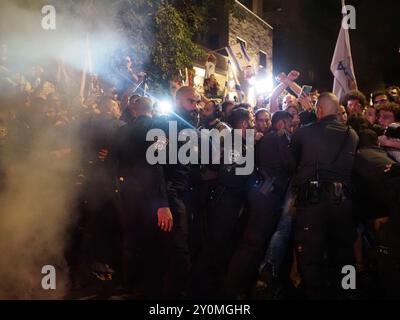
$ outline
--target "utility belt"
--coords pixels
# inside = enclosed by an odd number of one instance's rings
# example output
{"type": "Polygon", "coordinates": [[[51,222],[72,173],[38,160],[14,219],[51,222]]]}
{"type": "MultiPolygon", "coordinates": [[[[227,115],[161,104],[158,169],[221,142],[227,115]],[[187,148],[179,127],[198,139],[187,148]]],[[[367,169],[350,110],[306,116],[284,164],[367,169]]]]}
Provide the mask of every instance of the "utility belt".
{"type": "Polygon", "coordinates": [[[315,180],[312,180],[298,187],[295,187],[295,192],[297,200],[296,202],[300,205],[309,204],[319,204],[323,200],[329,199],[338,205],[344,202],[348,196],[348,192],[345,186],[342,182],[337,181],[331,182],[323,182],[315,180]]]}

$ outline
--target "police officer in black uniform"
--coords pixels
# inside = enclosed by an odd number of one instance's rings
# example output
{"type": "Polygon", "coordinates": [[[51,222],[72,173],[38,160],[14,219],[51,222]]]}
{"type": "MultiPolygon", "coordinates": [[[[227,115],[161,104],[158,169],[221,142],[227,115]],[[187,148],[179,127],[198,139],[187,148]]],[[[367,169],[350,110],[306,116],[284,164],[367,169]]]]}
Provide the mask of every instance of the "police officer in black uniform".
{"type": "Polygon", "coordinates": [[[159,232],[171,232],[173,225],[173,218],[168,206],[168,201],[162,165],[150,165],[146,158],[146,152],[153,142],[145,140],[147,133],[153,128],[152,109],[152,103],[149,98],[138,97],[131,107],[136,119],[123,127],[118,131],[117,147],[114,156],[118,164],[117,175],[121,203],[120,218],[122,234],[122,263],[123,285],[126,290],[149,297],[158,294],[158,284],[163,280],[159,276],[157,253],[158,248],[157,237],[159,232]]]}
{"type": "MultiPolygon", "coordinates": [[[[198,188],[197,213],[198,211],[197,219],[194,223],[193,248],[192,246],[193,260],[197,258],[199,252],[204,244],[206,228],[206,216],[209,197],[211,192],[216,186],[219,167],[219,164],[212,164],[212,153],[209,154],[209,164],[200,164],[200,183],[198,188]]],[[[199,130],[205,129],[209,130],[211,136],[204,136],[206,133],[200,133],[203,134],[202,138],[209,138],[209,150],[211,151],[222,145],[225,136],[230,135],[231,128],[224,122],[220,120],[221,115],[221,106],[214,101],[210,99],[201,110],[200,115],[200,121],[201,125],[199,130]],[[214,141],[212,137],[213,133],[219,133],[220,138],[214,141]]]]}
{"type": "Polygon", "coordinates": [[[334,273],[333,286],[341,289],[341,270],[344,265],[353,265],[353,246],[356,235],[352,197],[352,182],[351,175],[358,139],[357,135],[354,130],[338,122],[337,115],[339,108],[339,100],[331,93],[324,93],[319,96],[317,103],[317,112],[318,122],[301,128],[292,137],[292,148],[297,164],[297,171],[293,183],[296,189],[297,197],[296,203],[297,213],[295,228],[295,247],[306,296],[315,299],[326,297],[324,270],[325,253],[334,273]]]}
{"type": "MultiPolygon", "coordinates": [[[[167,298],[176,298],[181,296],[187,283],[189,272],[191,268],[191,259],[189,243],[190,234],[189,233],[193,218],[194,213],[191,204],[191,200],[196,197],[193,195],[194,187],[197,183],[199,178],[199,174],[198,165],[191,163],[183,164],[177,158],[174,165],[169,157],[166,165],[163,165],[169,206],[173,216],[174,226],[172,232],[167,234],[163,234],[160,241],[163,247],[164,260],[166,264],[164,272],[164,283],[163,296],[167,298]]],[[[159,128],[163,130],[166,136],[166,141],[160,141],[160,144],[165,143],[166,153],[168,158],[171,139],[177,139],[170,135],[169,127],[176,125],[178,134],[185,129],[191,129],[196,130],[199,124],[199,105],[201,98],[199,94],[191,87],[183,86],[176,93],[176,104],[172,113],[165,117],[160,117],[155,124],[155,128],[159,128]]],[[[180,141],[176,141],[178,150],[186,142],[180,141]]]]}
{"type": "Polygon", "coordinates": [[[229,297],[239,297],[247,292],[256,276],[259,264],[262,257],[263,250],[266,246],[275,229],[282,207],[284,198],[290,178],[293,172],[294,166],[294,160],[290,148],[290,130],[292,123],[293,116],[288,112],[284,111],[276,111],[272,118],[272,129],[261,139],[259,144],[258,161],[259,165],[258,172],[252,184],[247,192],[247,207],[248,217],[242,238],[230,262],[224,284],[223,290],[225,295],[229,297]]]}
{"type": "MultiPolygon", "coordinates": [[[[240,155],[244,155],[248,152],[254,153],[254,145],[247,144],[245,131],[253,126],[252,125],[249,111],[243,108],[239,108],[233,111],[229,119],[229,123],[233,129],[231,133],[233,139],[242,139],[242,144],[240,150],[233,148],[231,153],[232,159],[232,163],[226,163],[227,159],[222,158],[220,163],[216,185],[210,195],[209,202],[206,212],[206,232],[205,245],[194,267],[193,276],[193,293],[194,297],[209,298],[219,296],[224,274],[233,251],[237,232],[240,228],[241,216],[242,218],[246,199],[246,184],[249,178],[250,174],[238,174],[237,169],[244,165],[238,164],[238,159],[240,155]],[[243,134],[237,136],[239,129],[243,134]]],[[[224,139],[224,148],[228,148],[227,142],[224,139]]],[[[222,155],[226,154],[223,149],[222,155]]]]}

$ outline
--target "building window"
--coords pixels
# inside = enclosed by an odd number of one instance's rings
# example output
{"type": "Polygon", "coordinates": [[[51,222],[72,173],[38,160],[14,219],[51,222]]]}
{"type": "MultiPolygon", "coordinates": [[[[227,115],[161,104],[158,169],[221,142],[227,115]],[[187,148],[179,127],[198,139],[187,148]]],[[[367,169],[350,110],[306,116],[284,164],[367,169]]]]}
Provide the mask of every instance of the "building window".
{"type": "Polygon", "coordinates": [[[213,50],[214,50],[220,47],[220,38],[219,34],[212,34],[208,36],[208,40],[209,48],[213,50]]]}
{"type": "Polygon", "coordinates": [[[262,69],[266,70],[267,66],[267,56],[265,52],[261,51],[259,51],[259,65],[260,69],[262,69]]]}
{"type": "Polygon", "coordinates": [[[245,49],[247,46],[246,45],[246,41],[238,37],[236,38],[237,42],[238,43],[242,44],[242,45],[245,49]]]}

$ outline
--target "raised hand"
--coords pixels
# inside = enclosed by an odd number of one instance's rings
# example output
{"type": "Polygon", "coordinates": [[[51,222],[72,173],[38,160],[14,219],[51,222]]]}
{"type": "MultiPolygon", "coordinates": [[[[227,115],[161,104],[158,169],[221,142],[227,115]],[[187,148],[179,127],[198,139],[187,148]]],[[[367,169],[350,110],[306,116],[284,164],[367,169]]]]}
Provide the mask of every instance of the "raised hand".
{"type": "Polygon", "coordinates": [[[286,74],[283,72],[282,72],[275,77],[276,81],[280,82],[284,82],[287,78],[286,74]]]}
{"type": "Polygon", "coordinates": [[[289,80],[294,81],[300,76],[300,73],[298,71],[294,70],[293,70],[291,71],[290,71],[287,77],[289,80]]]}
{"type": "Polygon", "coordinates": [[[298,99],[298,101],[302,107],[303,109],[308,111],[312,109],[313,107],[313,105],[311,101],[311,97],[308,95],[301,95],[298,99]]]}

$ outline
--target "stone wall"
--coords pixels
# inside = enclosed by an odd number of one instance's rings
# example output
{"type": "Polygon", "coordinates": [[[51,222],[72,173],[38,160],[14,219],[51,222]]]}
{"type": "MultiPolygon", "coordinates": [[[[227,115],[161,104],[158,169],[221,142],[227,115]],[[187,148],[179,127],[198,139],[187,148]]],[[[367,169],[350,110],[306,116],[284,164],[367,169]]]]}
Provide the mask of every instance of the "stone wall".
{"type": "Polygon", "coordinates": [[[260,50],[266,53],[267,57],[267,73],[272,74],[272,45],[273,47],[272,38],[273,30],[268,24],[264,22],[252,12],[240,4],[236,3],[236,5],[242,13],[245,19],[241,21],[230,14],[229,21],[229,45],[233,45],[237,43],[237,37],[247,42],[246,45],[247,52],[251,58],[256,60],[258,67],[259,63],[259,52],[260,50]]]}

